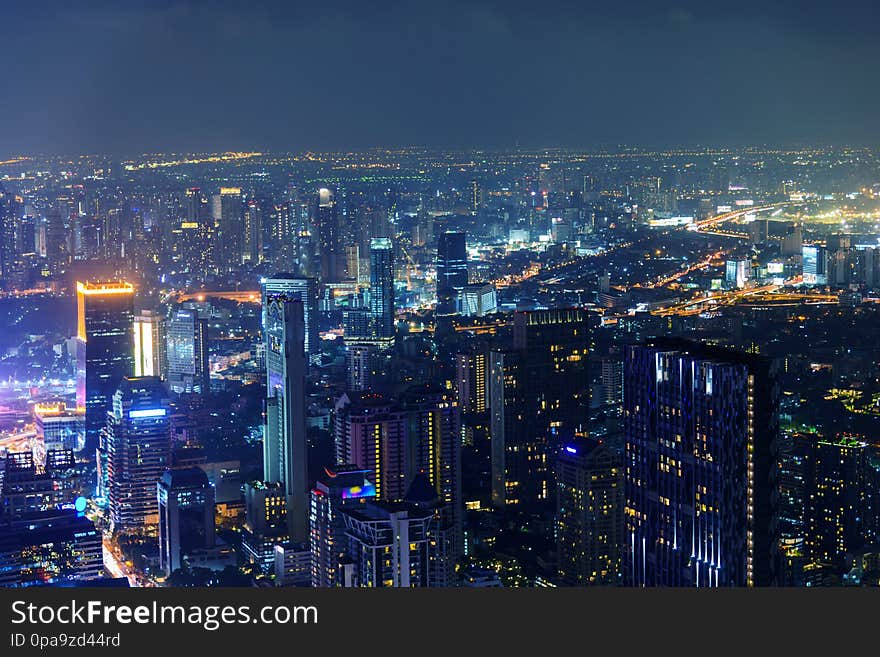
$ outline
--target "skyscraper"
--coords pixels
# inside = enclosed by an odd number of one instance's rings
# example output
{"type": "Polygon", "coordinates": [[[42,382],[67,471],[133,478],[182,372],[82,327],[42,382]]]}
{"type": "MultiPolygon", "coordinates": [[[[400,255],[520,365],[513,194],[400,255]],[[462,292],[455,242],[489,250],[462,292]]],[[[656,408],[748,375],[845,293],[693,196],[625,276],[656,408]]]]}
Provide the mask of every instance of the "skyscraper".
{"type": "Polygon", "coordinates": [[[538,452],[535,445],[529,445],[529,434],[525,420],[527,411],[523,396],[524,385],[520,353],[512,350],[494,350],[489,353],[488,374],[488,396],[490,411],[489,426],[491,474],[491,503],[496,507],[519,503],[521,499],[536,499],[541,495],[546,466],[543,448],[538,452]]]}
{"type": "Polygon", "coordinates": [[[826,285],[828,282],[828,252],[824,247],[813,245],[805,245],[802,249],[803,275],[803,283],[806,285],[826,285]]]}
{"type": "Polygon", "coordinates": [[[324,284],[341,282],[344,278],[345,268],[345,256],[341,240],[337,201],[333,192],[325,187],[318,191],[317,222],[320,240],[321,278],[324,284]]]}
{"type": "MultiPolygon", "coordinates": [[[[405,482],[409,494],[417,478],[423,477],[436,492],[434,507],[438,510],[440,522],[438,528],[443,535],[442,554],[437,556],[449,566],[454,566],[463,554],[463,506],[462,502],[460,416],[457,400],[452,392],[440,386],[413,386],[401,396],[401,403],[407,414],[406,461],[405,482]]],[[[446,578],[451,579],[451,569],[446,578]]]]}
{"type": "Polygon", "coordinates": [[[264,480],[282,482],[287,496],[287,517],[290,541],[297,543],[305,542],[308,537],[308,505],[307,444],[305,410],[305,381],[307,369],[305,338],[304,302],[282,296],[268,299],[265,331],[267,382],[266,423],[264,430],[264,480]]]}
{"type": "Polygon", "coordinates": [[[571,435],[580,427],[589,404],[589,381],[588,358],[591,340],[588,316],[582,309],[566,308],[516,313],[514,317],[513,348],[495,350],[490,354],[489,372],[490,423],[492,474],[492,497],[494,505],[541,503],[551,498],[552,470],[548,465],[562,435],[571,435]]]}
{"type": "Polygon", "coordinates": [[[167,378],[165,321],[163,316],[149,310],[142,310],[134,316],[134,376],[155,376],[167,378]]]}
{"type": "Polygon", "coordinates": [[[637,586],[769,586],[777,582],[778,518],[777,470],[779,390],[774,362],[761,357],[676,339],[657,339],[625,348],[624,360],[625,492],[626,496],[625,583],[637,586]]]}
{"type": "Polygon", "coordinates": [[[280,299],[299,300],[304,304],[305,338],[305,350],[309,364],[319,363],[321,356],[318,326],[318,316],[317,301],[318,295],[316,279],[285,273],[278,273],[270,278],[261,280],[263,317],[262,322],[264,332],[266,328],[266,316],[270,301],[280,299]]]}
{"type": "Polygon", "coordinates": [[[171,433],[168,392],[158,377],[131,377],[123,379],[113,398],[113,403],[102,438],[99,453],[99,470],[106,468],[106,495],[108,499],[111,522],[116,530],[136,529],[159,522],[156,486],[171,459],[171,433]]]}
{"type": "Polygon", "coordinates": [[[374,349],[371,345],[365,344],[350,344],[346,346],[346,363],[347,389],[354,391],[363,391],[369,389],[372,373],[372,360],[374,356],[374,349]]]}
{"type": "Polygon", "coordinates": [[[159,518],[159,543],[160,567],[167,576],[182,566],[186,555],[211,548],[215,545],[215,498],[214,489],[203,470],[197,467],[181,469],[167,469],[157,483],[159,518]]]}
{"type": "Polygon", "coordinates": [[[133,285],[123,282],[107,282],[103,283],[77,282],[77,411],[84,413],[84,437],[94,443],[98,432],[104,426],[107,412],[111,406],[111,398],[122,379],[134,374],[133,337],[133,285]]]}
{"type": "Polygon", "coordinates": [[[622,458],[611,449],[595,438],[581,438],[566,443],[559,451],[556,461],[557,496],[556,537],[560,581],[566,585],[581,586],[595,584],[616,585],[622,582],[622,569],[624,492],[622,458]]]}
{"type": "Polygon", "coordinates": [[[166,341],[167,349],[167,379],[169,387],[173,393],[196,393],[207,394],[210,390],[210,379],[207,319],[200,317],[196,309],[182,309],[176,311],[169,322],[166,341]]]}
{"type": "Polygon", "coordinates": [[[447,231],[440,234],[438,241],[437,262],[437,289],[438,309],[443,306],[441,310],[450,313],[455,311],[455,300],[458,294],[468,283],[467,253],[466,246],[466,233],[458,231],[447,231]]]}
{"type": "Polygon", "coordinates": [[[215,254],[219,271],[232,271],[241,263],[241,256],[244,240],[244,235],[242,217],[242,202],[241,189],[236,187],[221,187],[219,193],[212,197],[212,217],[214,221],[215,239],[215,254]]]}
{"type": "Polygon", "coordinates": [[[389,346],[393,343],[395,335],[395,301],[393,245],[389,238],[372,238],[370,244],[370,310],[373,327],[373,336],[377,343],[383,346],[389,346]]]}
{"type": "Polygon", "coordinates": [[[407,480],[407,413],[392,401],[376,393],[359,393],[351,392],[342,395],[336,402],[334,416],[334,435],[336,446],[337,463],[349,463],[372,472],[372,479],[379,498],[393,501],[402,499],[406,492],[407,480]]]}
{"type": "Polygon", "coordinates": [[[247,204],[244,214],[243,239],[241,257],[241,262],[256,266],[262,262],[263,254],[263,214],[261,206],[255,199],[251,199],[247,204]]]}

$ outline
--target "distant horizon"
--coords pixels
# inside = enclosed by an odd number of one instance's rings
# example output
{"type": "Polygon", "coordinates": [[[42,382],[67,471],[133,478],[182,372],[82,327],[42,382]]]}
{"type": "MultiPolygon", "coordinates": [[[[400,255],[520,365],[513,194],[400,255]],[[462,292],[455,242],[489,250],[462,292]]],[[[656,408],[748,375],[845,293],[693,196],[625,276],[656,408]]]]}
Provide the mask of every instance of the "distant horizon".
{"type": "Polygon", "coordinates": [[[173,148],[136,152],[121,152],[94,150],[86,151],[0,151],[0,166],[41,158],[108,157],[129,160],[159,156],[182,155],[220,156],[231,154],[248,154],[254,157],[277,155],[340,155],[362,153],[386,152],[390,154],[421,153],[475,153],[498,154],[511,153],[534,154],[546,153],[603,155],[629,152],[651,154],[674,153],[679,152],[685,154],[755,152],[794,152],[813,149],[830,150],[880,150],[880,144],[852,142],[831,143],[818,140],[814,142],[804,141],[780,142],[751,142],[739,144],[731,144],[704,142],[687,142],[663,144],[642,144],[634,143],[583,145],[503,146],[439,146],[412,144],[406,145],[380,145],[355,148],[263,148],[259,147],[237,148],[207,148],[191,149],[173,148]]]}

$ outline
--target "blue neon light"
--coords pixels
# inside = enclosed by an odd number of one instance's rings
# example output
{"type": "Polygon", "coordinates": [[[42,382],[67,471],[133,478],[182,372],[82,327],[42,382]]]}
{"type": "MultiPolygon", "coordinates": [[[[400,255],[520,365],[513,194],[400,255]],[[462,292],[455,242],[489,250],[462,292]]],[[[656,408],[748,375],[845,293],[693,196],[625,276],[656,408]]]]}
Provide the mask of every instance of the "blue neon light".
{"type": "Polygon", "coordinates": [[[576,448],[574,447],[568,446],[564,449],[566,449],[566,451],[572,454],[576,454],[578,453],[576,448]]]}

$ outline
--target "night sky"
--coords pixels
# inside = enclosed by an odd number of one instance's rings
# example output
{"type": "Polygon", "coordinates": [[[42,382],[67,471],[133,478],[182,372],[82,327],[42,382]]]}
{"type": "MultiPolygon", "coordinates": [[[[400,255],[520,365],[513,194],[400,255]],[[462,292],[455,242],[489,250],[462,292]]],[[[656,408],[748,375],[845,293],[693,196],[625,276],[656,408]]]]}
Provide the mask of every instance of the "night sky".
{"type": "Polygon", "coordinates": [[[877,145],[880,57],[876,31],[880,9],[867,2],[761,2],[697,2],[513,0],[481,1],[272,1],[0,0],[0,50],[3,60],[0,154],[103,152],[123,154],[165,150],[286,149],[336,149],[410,145],[465,148],[638,146],[837,143],[877,145]]]}

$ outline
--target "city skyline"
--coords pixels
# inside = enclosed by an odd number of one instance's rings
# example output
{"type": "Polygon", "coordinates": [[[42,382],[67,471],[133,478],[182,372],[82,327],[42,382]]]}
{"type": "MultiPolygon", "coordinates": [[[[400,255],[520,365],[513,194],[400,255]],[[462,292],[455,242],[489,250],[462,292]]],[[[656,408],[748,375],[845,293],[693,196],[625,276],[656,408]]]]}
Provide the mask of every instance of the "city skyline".
{"type": "Polygon", "coordinates": [[[880,326],[880,155],[872,149],[808,147],[585,152],[396,150],[334,153],[153,154],[120,161],[105,157],[27,158],[0,164],[0,305],[7,327],[0,339],[0,543],[10,585],[363,587],[762,586],[877,586],[874,553],[880,546],[880,347],[873,338],[880,326]]]}

